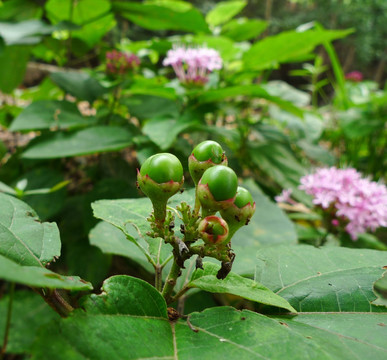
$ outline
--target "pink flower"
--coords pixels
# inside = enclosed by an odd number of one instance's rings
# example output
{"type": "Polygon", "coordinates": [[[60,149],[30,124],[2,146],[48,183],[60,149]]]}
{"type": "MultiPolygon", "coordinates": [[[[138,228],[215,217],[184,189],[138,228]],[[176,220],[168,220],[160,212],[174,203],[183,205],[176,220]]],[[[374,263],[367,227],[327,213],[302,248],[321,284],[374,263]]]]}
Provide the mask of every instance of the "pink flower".
{"type": "Polygon", "coordinates": [[[374,182],[362,177],[355,169],[340,169],[332,167],[318,169],[312,174],[304,176],[300,179],[301,185],[298,187],[313,196],[313,203],[318,206],[327,211],[333,211],[333,215],[332,224],[346,223],[345,230],[349,233],[353,240],[356,240],[358,235],[367,231],[374,231],[379,227],[387,226],[387,187],[383,184],[374,182]]]}
{"type": "Polygon", "coordinates": [[[274,198],[277,203],[291,203],[295,202],[291,199],[292,189],[283,189],[283,191],[278,195],[274,198]]]}
{"type": "Polygon", "coordinates": [[[167,52],[167,56],[163,62],[163,66],[172,66],[176,75],[182,83],[188,84],[203,85],[208,81],[208,75],[213,71],[222,69],[222,60],[218,52],[214,49],[203,47],[193,48],[180,46],[182,47],[174,47],[167,52]]]}
{"type": "Polygon", "coordinates": [[[348,72],[345,76],[345,79],[355,82],[361,82],[363,79],[363,74],[361,72],[357,71],[353,71],[349,73],[348,72]]]}
{"type": "Polygon", "coordinates": [[[136,55],[132,54],[128,54],[115,50],[106,53],[106,69],[108,73],[113,74],[124,74],[130,70],[134,69],[140,65],[140,59],[136,55]]]}

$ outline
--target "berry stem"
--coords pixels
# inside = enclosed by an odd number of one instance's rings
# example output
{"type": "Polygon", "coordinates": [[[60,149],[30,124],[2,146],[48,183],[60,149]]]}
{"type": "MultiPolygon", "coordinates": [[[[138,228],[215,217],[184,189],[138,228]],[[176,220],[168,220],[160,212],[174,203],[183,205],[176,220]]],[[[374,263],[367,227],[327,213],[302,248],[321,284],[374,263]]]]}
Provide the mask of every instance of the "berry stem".
{"type": "Polygon", "coordinates": [[[167,202],[157,201],[152,201],[154,211],[154,215],[155,221],[157,225],[160,229],[163,228],[164,223],[166,216],[166,208],[167,202]]]}
{"type": "Polygon", "coordinates": [[[177,263],[175,257],[172,266],[165,283],[163,289],[162,294],[167,304],[170,304],[172,299],[172,293],[177,281],[177,278],[180,276],[181,272],[180,267],[177,263]]]}

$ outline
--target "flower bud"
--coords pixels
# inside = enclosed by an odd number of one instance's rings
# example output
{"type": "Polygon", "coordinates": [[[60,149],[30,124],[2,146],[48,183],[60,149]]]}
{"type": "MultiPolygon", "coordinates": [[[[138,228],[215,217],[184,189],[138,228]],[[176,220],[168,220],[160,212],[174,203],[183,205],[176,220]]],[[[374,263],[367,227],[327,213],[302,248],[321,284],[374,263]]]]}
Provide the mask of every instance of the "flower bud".
{"type": "Polygon", "coordinates": [[[221,146],[217,142],[208,140],[200,143],[193,150],[188,160],[190,174],[196,186],[205,171],[212,166],[219,165],[223,165],[227,166],[227,159],[223,150],[221,146]]]}
{"type": "Polygon", "coordinates": [[[205,243],[210,244],[224,244],[228,238],[229,230],[227,223],[221,218],[213,215],[206,217],[199,223],[198,230],[201,237],[205,243]]]}
{"type": "Polygon", "coordinates": [[[217,165],[206,170],[201,178],[197,187],[197,196],[204,210],[215,211],[228,208],[234,203],[238,184],[238,180],[234,171],[229,167],[222,165],[217,165]]]}
{"type": "Polygon", "coordinates": [[[153,204],[156,221],[162,222],[165,220],[166,210],[166,204],[169,198],[178,192],[182,186],[184,181],[183,172],[183,168],[178,158],[172,154],[168,153],[159,153],[148,158],[143,164],[137,175],[138,184],[142,191],[149,197],[153,204]]]}

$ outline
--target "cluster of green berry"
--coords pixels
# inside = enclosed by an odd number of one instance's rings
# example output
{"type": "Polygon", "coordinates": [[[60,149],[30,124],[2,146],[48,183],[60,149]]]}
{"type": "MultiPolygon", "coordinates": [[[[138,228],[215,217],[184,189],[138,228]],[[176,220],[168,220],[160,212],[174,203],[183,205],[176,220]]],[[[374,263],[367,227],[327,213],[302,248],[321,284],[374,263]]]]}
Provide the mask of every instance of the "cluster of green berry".
{"type": "Polygon", "coordinates": [[[169,198],[181,190],[184,182],[183,167],[178,158],[172,154],[164,153],[153,155],[144,162],[138,173],[138,184],[141,189],[152,201],[154,212],[152,217],[154,236],[162,237],[176,247],[176,257],[180,258],[181,268],[185,259],[194,254],[198,254],[200,259],[205,256],[215,257],[223,263],[218,278],[224,278],[230,270],[235,256],[232,252],[230,242],[232,237],[239,228],[248,224],[255,211],[255,203],[249,191],[239,186],[237,176],[233,170],[227,166],[228,162],[222,147],[215,141],[204,141],[195,147],[190,156],[188,162],[190,174],[195,184],[196,193],[195,204],[193,211],[186,203],[177,208],[182,214],[184,239],[182,242],[174,236],[170,236],[173,222],[167,212],[167,203],[169,198]],[[204,246],[193,245],[199,238],[203,240],[204,246]],[[183,256],[181,248],[185,249],[183,256]],[[220,216],[215,215],[219,212],[220,216]]]}

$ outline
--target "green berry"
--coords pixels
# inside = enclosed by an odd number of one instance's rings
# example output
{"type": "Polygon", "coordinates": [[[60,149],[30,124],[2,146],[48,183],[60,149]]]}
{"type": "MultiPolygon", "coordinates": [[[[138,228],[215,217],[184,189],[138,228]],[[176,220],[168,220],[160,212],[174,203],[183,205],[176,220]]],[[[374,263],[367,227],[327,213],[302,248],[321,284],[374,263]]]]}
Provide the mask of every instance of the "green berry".
{"type": "Polygon", "coordinates": [[[223,150],[221,146],[217,142],[208,140],[200,143],[195,147],[190,156],[188,160],[189,170],[192,178],[196,186],[205,171],[205,170],[216,165],[227,165],[227,159],[223,150]]]}
{"type": "Polygon", "coordinates": [[[238,187],[237,190],[237,194],[234,203],[238,208],[242,208],[248,204],[250,203],[252,206],[254,203],[254,201],[250,192],[246,189],[242,187],[238,187]]]}
{"type": "Polygon", "coordinates": [[[182,165],[179,160],[175,155],[168,153],[160,153],[150,157],[145,161],[141,167],[140,172],[141,176],[148,176],[154,181],[159,184],[168,182],[172,181],[177,182],[181,182],[183,178],[183,169],[182,165]]]}
{"type": "Polygon", "coordinates": [[[210,160],[211,161],[215,164],[219,164],[222,162],[224,155],[223,149],[222,148],[218,143],[214,141],[208,140],[209,141],[204,141],[197,145],[192,152],[196,159],[200,161],[206,161],[210,160]]]}
{"type": "Polygon", "coordinates": [[[238,180],[236,175],[234,171],[230,168],[222,165],[218,165],[210,168],[205,171],[200,181],[200,185],[208,185],[209,190],[211,194],[216,201],[222,201],[230,199],[235,197],[238,185],[238,180]]]}
{"type": "Polygon", "coordinates": [[[166,153],[162,153],[151,156],[144,162],[137,176],[138,185],[146,196],[147,195],[153,204],[155,220],[160,228],[166,217],[166,205],[169,198],[178,192],[182,186],[184,181],[183,172],[183,168],[177,157],[172,154],[166,153]]]}
{"type": "Polygon", "coordinates": [[[244,226],[248,224],[251,218],[254,214],[256,207],[255,203],[250,192],[246,189],[242,187],[238,187],[236,196],[234,202],[230,207],[220,210],[220,213],[223,219],[228,223],[229,227],[229,241],[237,230],[244,226]]]}

